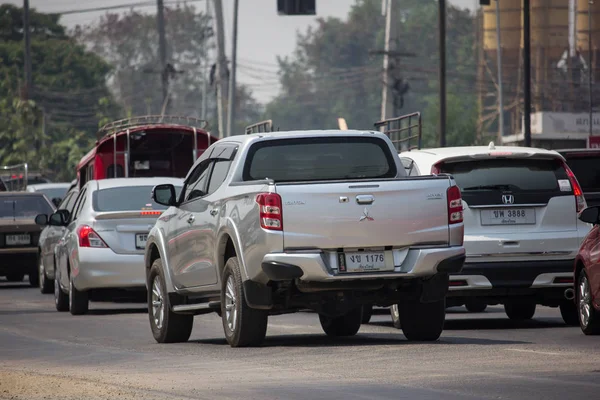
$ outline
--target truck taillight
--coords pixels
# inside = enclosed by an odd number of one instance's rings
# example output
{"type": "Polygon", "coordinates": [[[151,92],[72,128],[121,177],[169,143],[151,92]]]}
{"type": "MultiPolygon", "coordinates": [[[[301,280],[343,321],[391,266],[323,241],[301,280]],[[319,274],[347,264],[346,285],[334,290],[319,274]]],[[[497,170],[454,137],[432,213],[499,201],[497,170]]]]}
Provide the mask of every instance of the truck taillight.
{"type": "Polygon", "coordinates": [[[584,210],[587,206],[583,193],[582,189],[575,175],[566,163],[563,162],[563,165],[567,174],[569,180],[571,184],[573,192],[575,196],[576,202],[576,212],[578,213],[584,210]]]}
{"type": "Polygon", "coordinates": [[[441,163],[437,163],[437,164],[432,165],[431,170],[431,175],[436,175],[440,174],[441,170],[441,163]]]}
{"type": "Polygon", "coordinates": [[[463,212],[462,199],[460,190],[458,186],[450,186],[447,191],[448,213],[448,224],[454,224],[463,222],[463,212]]]}
{"type": "Polygon", "coordinates": [[[83,247],[100,248],[104,248],[108,247],[100,237],[91,227],[86,225],[83,225],[78,228],[79,247],[83,247]]]}
{"type": "Polygon", "coordinates": [[[256,200],[259,206],[260,220],[260,224],[263,229],[280,231],[283,229],[282,206],[282,200],[279,194],[275,193],[262,193],[257,195],[256,200]]]}

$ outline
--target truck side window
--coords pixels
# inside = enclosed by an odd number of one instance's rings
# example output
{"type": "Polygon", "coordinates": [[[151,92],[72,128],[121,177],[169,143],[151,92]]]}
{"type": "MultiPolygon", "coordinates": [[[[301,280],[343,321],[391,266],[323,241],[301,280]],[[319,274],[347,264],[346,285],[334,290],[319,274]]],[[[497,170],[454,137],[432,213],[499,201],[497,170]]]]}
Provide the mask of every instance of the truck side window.
{"type": "Polygon", "coordinates": [[[200,197],[204,197],[206,194],[206,186],[213,161],[214,160],[206,160],[201,162],[192,173],[187,181],[183,190],[184,195],[183,202],[187,202],[200,197]]]}
{"type": "Polygon", "coordinates": [[[208,188],[207,195],[209,195],[216,191],[221,185],[224,181],[227,176],[231,162],[230,160],[216,160],[211,174],[209,183],[208,188]]]}

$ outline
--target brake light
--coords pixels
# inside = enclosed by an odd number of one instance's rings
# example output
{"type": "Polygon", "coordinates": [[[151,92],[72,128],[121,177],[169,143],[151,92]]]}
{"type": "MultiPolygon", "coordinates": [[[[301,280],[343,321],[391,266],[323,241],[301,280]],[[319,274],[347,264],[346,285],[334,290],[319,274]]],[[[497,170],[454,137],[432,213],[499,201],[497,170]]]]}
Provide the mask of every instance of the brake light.
{"type": "Polygon", "coordinates": [[[454,224],[463,222],[463,212],[462,199],[460,190],[458,186],[450,186],[447,191],[448,213],[448,224],[454,224]]]}
{"type": "Polygon", "coordinates": [[[563,166],[566,172],[572,187],[572,189],[576,199],[576,212],[578,213],[584,210],[587,206],[583,193],[582,189],[574,173],[564,161],[563,166]]]}
{"type": "Polygon", "coordinates": [[[162,211],[141,211],[140,215],[144,216],[153,215],[161,215],[162,213],[162,211]]]}
{"type": "Polygon", "coordinates": [[[79,246],[82,247],[100,248],[104,248],[109,247],[105,243],[99,236],[91,227],[86,225],[83,225],[78,228],[79,246]]]}
{"type": "Polygon", "coordinates": [[[256,200],[259,206],[259,212],[260,224],[263,229],[280,231],[283,229],[282,206],[282,201],[280,195],[275,193],[262,193],[257,195],[256,200]]]}

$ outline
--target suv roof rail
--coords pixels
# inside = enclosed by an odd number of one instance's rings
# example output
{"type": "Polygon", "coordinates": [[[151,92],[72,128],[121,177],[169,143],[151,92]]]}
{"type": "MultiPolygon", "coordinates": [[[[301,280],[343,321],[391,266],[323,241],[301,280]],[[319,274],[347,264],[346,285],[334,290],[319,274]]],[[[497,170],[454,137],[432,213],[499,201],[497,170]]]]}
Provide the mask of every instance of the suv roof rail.
{"type": "Polygon", "coordinates": [[[198,129],[205,129],[208,125],[208,121],[194,117],[190,117],[173,115],[146,115],[117,120],[109,123],[100,128],[96,135],[100,138],[101,137],[109,136],[129,128],[148,125],[160,125],[165,124],[185,126],[194,127],[198,129]]]}
{"type": "Polygon", "coordinates": [[[271,119],[262,121],[246,126],[245,131],[246,135],[255,133],[272,132],[273,132],[273,123],[271,119]]]}
{"type": "Polygon", "coordinates": [[[422,145],[422,121],[420,112],[416,112],[393,118],[386,119],[376,122],[374,125],[377,130],[387,135],[395,146],[398,152],[415,150],[421,149],[422,145]],[[416,145],[410,145],[416,142],[416,145]]]}

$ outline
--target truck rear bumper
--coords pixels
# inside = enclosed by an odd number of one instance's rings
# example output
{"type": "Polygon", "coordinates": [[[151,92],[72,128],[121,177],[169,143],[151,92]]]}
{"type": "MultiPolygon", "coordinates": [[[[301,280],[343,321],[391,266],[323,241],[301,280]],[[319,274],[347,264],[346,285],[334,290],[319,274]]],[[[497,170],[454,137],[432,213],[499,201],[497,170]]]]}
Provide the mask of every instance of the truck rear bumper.
{"type": "MultiPolygon", "coordinates": [[[[459,273],[462,269],[465,258],[465,251],[463,246],[455,247],[411,249],[406,253],[405,258],[395,265],[393,270],[382,272],[370,272],[346,273],[338,271],[337,252],[317,251],[304,251],[267,254],[263,259],[261,266],[263,272],[270,280],[277,281],[297,279],[308,282],[329,282],[349,280],[380,279],[384,278],[395,279],[404,277],[411,278],[432,276],[438,273],[459,273]]],[[[394,261],[398,259],[394,254],[394,261]]]]}

